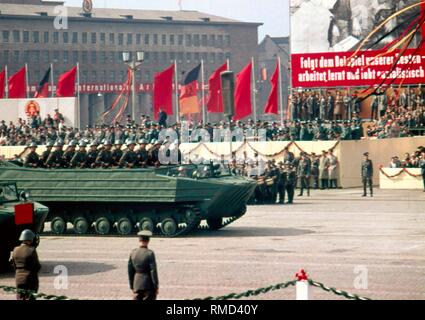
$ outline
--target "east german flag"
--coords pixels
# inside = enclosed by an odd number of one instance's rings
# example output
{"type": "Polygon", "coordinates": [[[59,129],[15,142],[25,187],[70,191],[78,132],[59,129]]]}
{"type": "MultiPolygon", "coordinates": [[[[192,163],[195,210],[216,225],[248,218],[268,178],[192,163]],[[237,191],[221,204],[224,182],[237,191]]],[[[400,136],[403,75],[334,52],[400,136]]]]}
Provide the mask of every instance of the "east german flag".
{"type": "Polygon", "coordinates": [[[197,95],[197,79],[198,79],[201,67],[201,63],[199,65],[189,72],[186,77],[184,81],[182,86],[179,100],[180,104],[180,114],[195,114],[201,112],[199,103],[197,95]]]}
{"type": "Polygon", "coordinates": [[[40,82],[37,88],[37,90],[34,96],[34,98],[46,98],[49,96],[49,92],[48,88],[51,70],[51,68],[49,68],[46,72],[43,78],[40,82]]]}

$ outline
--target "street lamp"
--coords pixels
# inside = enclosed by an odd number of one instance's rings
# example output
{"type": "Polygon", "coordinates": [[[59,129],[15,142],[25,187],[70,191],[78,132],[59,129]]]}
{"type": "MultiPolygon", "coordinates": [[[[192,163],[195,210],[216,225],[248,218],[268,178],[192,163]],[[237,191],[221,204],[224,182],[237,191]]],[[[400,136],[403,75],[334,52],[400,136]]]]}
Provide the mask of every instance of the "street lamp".
{"type": "Polygon", "coordinates": [[[134,122],[136,119],[135,111],[136,99],[136,91],[135,76],[135,72],[140,69],[141,65],[144,60],[144,52],[140,51],[137,51],[134,56],[133,54],[129,52],[123,52],[122,57],[123,61],[132,72],[132,118],[134,122]]]}

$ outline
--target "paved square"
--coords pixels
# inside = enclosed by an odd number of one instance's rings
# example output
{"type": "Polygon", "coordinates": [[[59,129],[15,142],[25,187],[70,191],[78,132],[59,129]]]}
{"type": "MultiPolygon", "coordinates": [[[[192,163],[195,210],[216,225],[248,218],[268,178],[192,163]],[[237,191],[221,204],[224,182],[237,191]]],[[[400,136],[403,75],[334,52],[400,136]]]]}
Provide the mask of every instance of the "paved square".
{"type": "MultiPolygon", "coordinates": [[[[312,279],[330,286],[375,299],[425,299],[425,193],[418,191],[401,191],[377,190],[374,198],[362,199],[360,190],[349,189],[329,191],[313,191],[311,197],[297,198],[294,206],[282,205],[250,206],[245,217],[218,232],[200,232],[188,237],[172,239],[153,239],[151,245],[157,257],[160,280],[160,299],[181,299],[214,296],[253,289],[291,280],[300,268],[305,268],[312,279]],[[364,290],[354,288],[356,267],[367,271],[368,288],[364,290]]],[[[129,299],[131,294],[128,288],[127,271],[127,261],[130,250],[137,245],[137,238],[99,237],[61,237],[49,236],[43,238],[38,251],[43,266],[40,276],[40,291],[82,299],[129,299]],[[69,274],[69,288],[65,290],[54,290],[54,268],[59,265],[67,266],[69,274]]],[[[258,296],[257,299],[295,299],[294,287],[258,296]]],[[[315,288],[310,291],[311,299],[342,299],[337,296],[315,288]]],[[[13,274],[0,275],[0,284],[13,285],[13,274]]],[[[0,292],[0,299],[14,299],[11,295],[0,292]]]]}

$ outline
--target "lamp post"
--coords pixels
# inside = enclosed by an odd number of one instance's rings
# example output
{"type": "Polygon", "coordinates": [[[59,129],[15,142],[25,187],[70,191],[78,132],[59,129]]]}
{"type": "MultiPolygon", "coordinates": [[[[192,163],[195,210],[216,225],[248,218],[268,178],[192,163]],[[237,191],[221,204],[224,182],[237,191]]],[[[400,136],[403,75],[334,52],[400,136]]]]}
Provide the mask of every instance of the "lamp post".
{"type": "Polygon", "coordinates": [[[123,61],[132,72],[132,121],[136,121],[135,107],[136,103],[136,91],[135,76],[135,72],[140,69],[141,65],[144,60],[144,52],[140,51],[139,51],[134,55],[129,52],[123,52],[122,56],[123,60],[123,61]]]}

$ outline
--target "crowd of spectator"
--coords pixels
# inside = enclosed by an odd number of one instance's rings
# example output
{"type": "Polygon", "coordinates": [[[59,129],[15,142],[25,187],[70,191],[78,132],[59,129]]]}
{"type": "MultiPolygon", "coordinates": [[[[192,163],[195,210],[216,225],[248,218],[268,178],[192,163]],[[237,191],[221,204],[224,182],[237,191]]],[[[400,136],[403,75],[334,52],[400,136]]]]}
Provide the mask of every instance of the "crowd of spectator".
{"type": "Polygon", "coordinates": [[[392,157],[390,162],[388,166],[390,168],[421,168],[421,160],[425,160],[423,157],[425,151],[425,147],[421,146],[411,153],[405,153],[403,157],[396,156],[392,157]]]}

